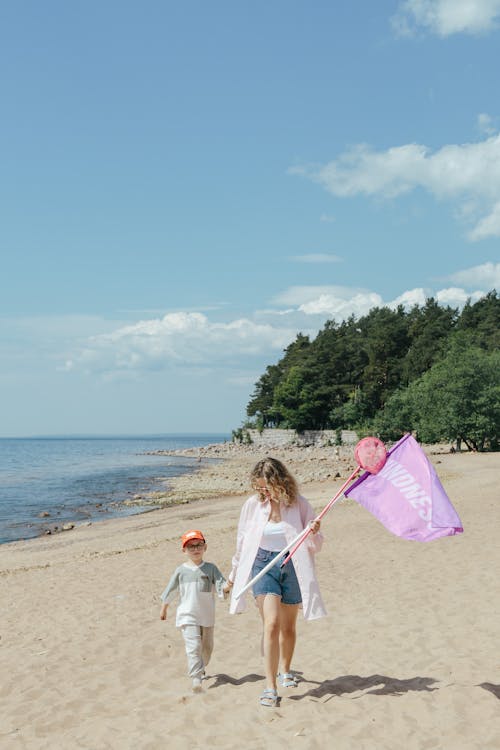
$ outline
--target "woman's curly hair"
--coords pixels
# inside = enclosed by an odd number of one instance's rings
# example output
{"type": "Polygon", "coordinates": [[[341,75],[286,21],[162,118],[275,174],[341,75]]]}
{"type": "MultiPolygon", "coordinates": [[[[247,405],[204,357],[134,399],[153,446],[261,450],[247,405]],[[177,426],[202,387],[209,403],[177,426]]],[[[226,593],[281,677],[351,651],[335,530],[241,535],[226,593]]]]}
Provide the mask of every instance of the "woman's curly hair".
{"type": "Polygon", "coordinates": [[[250,474],[250,479],[252,488],[259,492],[260,499],[263,503],[266,499],[265,494],[261,492],[258,483],[258,479],[264,479],[274,497],[279,498],[287,506],[291,505],[297,501],[298,493],[298,487],[295,479],[281,461],[268,456],[257,463],[250,474]]]}

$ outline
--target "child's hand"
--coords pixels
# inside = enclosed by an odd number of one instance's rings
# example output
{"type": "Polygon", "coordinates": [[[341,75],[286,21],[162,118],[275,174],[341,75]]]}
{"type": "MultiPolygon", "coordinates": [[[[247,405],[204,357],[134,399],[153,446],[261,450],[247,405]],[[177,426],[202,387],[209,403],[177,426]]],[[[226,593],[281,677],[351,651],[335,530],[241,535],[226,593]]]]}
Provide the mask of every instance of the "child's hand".
{"type": "Polygon", "coordinates": [[[233,582],[231,581],[226,581],[226,582],[222,590],[224,595],[224,597],[225,599],[230,592],[233,585],[233,582]]]}
{"type": "Polygon", "coordinates": [[[167,604],[163,604],[160,611],[160,619],[162,620],[166,620],[167,618],[167,612],[168,606],[167,604]]]}

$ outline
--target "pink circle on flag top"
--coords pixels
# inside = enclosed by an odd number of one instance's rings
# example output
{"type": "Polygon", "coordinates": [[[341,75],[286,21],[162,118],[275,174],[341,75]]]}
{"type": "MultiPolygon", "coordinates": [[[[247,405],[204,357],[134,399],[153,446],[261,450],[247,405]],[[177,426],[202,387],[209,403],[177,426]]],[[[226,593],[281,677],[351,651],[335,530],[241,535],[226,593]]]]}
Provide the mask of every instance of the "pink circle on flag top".
{"type": "Polygon", "coordinates": [[[385,464],[387,455],[384,443],[378,438],[369,436],[360,440],[356,446],[354,452],[356,460],[360,467],[366,470],[370,473],[375,474],[381,470],[385,464]]]}

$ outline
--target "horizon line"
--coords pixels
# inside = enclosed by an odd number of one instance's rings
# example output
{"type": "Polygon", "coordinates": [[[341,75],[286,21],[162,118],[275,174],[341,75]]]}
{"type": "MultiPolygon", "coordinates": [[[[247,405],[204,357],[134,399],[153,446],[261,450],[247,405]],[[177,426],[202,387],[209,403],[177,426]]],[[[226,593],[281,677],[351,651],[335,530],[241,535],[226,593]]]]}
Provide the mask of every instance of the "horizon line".
{"type": "Polygon", "coordinates": [[[45,439],[104,439],[115,438],[119,439],[132,438],[155,438],[178,437],[213,436],[230,436],[230,432],[213,430],[215,431],[185,432],[157,433],[54,433],[23,435],[0,435],[0,440],[45,439]]]}

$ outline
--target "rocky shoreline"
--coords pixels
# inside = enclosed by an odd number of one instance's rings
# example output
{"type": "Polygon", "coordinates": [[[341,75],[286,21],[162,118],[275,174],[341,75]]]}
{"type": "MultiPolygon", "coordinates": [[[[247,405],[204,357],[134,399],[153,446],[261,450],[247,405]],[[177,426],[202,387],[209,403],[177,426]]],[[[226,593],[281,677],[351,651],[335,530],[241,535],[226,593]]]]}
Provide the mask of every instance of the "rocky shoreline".
{"type": "Polygon", "coordinates": [[[356,466],[352,446],[319,447],[313,446],[306,447],[290,446],[285,447],[244,445],[230,442],[221,444],[213,444],[199,448],[195,448],[172,451],[156,451],[155,455],[185,456],[197,459],[197,466],[193,472],[176,477],[170,477],[164,491],[155,491],[126,501],[127,504],[164,507],[209,498],[247,494],[250,490],[249,475],[256,462],[266,455],[271,455],[285,463],[297,480],[300,486],[319,481],[347,478],[356,466]]]}

